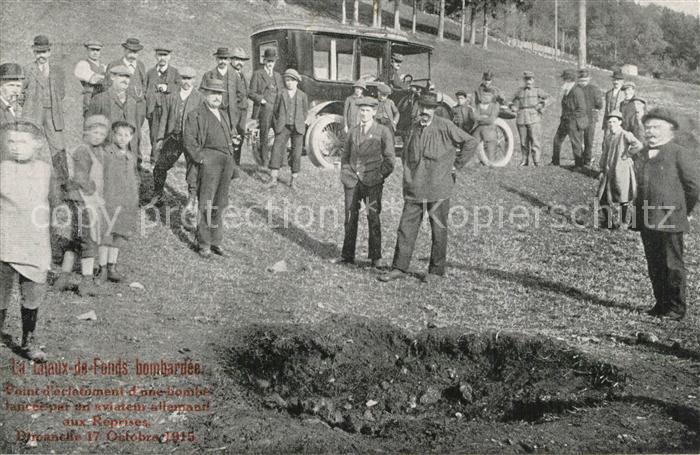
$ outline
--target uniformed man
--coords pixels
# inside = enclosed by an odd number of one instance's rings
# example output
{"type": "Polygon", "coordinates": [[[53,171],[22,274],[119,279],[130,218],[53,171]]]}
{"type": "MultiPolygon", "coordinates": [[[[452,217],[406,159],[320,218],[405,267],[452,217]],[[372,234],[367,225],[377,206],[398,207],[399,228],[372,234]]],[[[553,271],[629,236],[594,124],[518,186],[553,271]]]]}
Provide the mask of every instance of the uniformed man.
{"type": "Polygon", "coordinates": [[[155,147],[159,128],[159,123],[162,111],[162,105],[165,97],[170,93],[177,91],[180,83],[179,79],[180,75],[177,69],[170,64],[171,54],[172,50],[165,47],[159,47],[154,49],[157,62],[156,66],[148,70],[146,74],[146,117],[148,121],[151,145],[151,162],[155,164],[157,162],[159,149],[155,147]]]}
{"type": "Polygon", "coordinates": [[[263,67],[252,73],[248,95],[254,103],[252,118],[258,120],[260,135],[260,155],[259,160],[264,168],[268,168],[270,160],[270,145],[268,139],[268,135],[269,131],[272,126],[272,117],[274,104],[279,91],[284,90],[284,85],[281,74],[274,69],[277,58],[277,51],[273,48],[266,48],[263,54],[263,67]]]}
{"type": "Polygon", "coordinates": [[[102,43],[96,40],[90,40],[84,43],[87,52],[87,58],[77,62],[74,72],[75,77],[79,80],[82,86],[83,102],[83,115],[85,116],[90,102],[93,96],[105,90],[103,85],[106,75],[106,66],[100,60],[101,49],[103,48],[102,43]]]}
{"type": "Polygon", "coordinates": [[[542,132],[541,125],[542,114],[546,105],[549,95],[541,89],[533,84],[535,83],[534,73],[526,70],[523,74],[523,79],[524,85],[518,91],[510,104],[510,108],[517,112],[516,117],[516,122],[520,138],[522,159],[519,166],[528,166],[531,161],[534,166],[540,165],[541,141],[542,132]]]}
{"type": "Polygon", "coordinates": [[[647,144],[635,161],[635,169],[638,188],[635,204],[636,223],[635,228],[640,230],[656,304],[647,314],[679,320],[685,316],[688,299],[686,268],[684,262],[684,233],[690,230],[688,218],[700,198],[700,156],[696,151],[679,144],[673,140],[679,123],[676,117],[669,109],[657,108],[648,112],[643,119],[647,144]]]}
{"type": "Polygon", "coordinates": [[[562,74],[563,83],[562,87],[561,114],[560,123],[554,137],[553,146],[552,165],[560,166],[560,158],[561,146],[568,135],[571,142],[575,165],[575,170],[582,170],[583,162],[583,133],[588,124],[588,117],[586,107],[586,98],[582,87],[576,84],[576,74],[575,70],[565,70],[562,74]]]}
{"type": "Polygon", "coordinates": [[[603,130],[607,130],[607,117],[612,111],[620,110],[620,104],[624,98],[624,93],[622,89],[624,81],[624,76],[620,70],[615,70],[612,75],[612,88],[606,92],[604,97],[605,105],[603,124],[603,130]]]}
{"type": "Polygon", "coordinates": [[[376,99],[364,96],[358,103],[359,124],[349,129],[341,158],[341,182],[344,186],[345,202],[345,235],[340,263],[354,263],[360,203],[364,202],[369,228],[369,248],[368,253],[372,266],[379,268],[385,266],[382,260],[380,212],[382,200],[383,182],[393,172],[394,164],[394,144],[393,135],[389,128],[374,120],[378,103],[376,99]]]}
{"type": "Polygon", "coordinates": [[[578,73],[578,83],[583,89],[586,96],[586,104],[589,120],[588,125],[584,131],[584,143],[583,166],[591,166],[592,155],[595,137],[595,128],[598,118],[598,112],[604,107],[602,91],[595,85],[591,83],[590,72],[586,69],[581,69],[578,73]]]}
{"type": "Polygon", "coordinates": [[[439,104],[436,94],[430,92],[421,96],[419,118],[412,128],[403,153],[403,167],[404,171],[403,186],[404,205],[398,230],[396,245],[391,272],[378,278],[382,281],[390,281],[404,278],[408,271],[417,236],[424,214],[428,213],[432,234],[432,245],[428,272],[426,282],[445,275],[448,226],[447,226],[451,195],[456,179],[455,172],[466,164],[477,149],[478,141],[455,125],[450,120],[436,116],[435,111],[439,104]]]}
{"type": "Polygon", "coordinates": [[[22,87],[24,76],[21,66],[15,63],[4,63],[0,65],[0,124],[15,122],[20,116],[18,101],[22,91],[22,87]]]}
{"type": "Polygon", "coordinates": [[[197,194],[199,202],[199,217],[197,231],[199,254],[202,258],[209,258],[212,253],[224,257],[228,255],[223,248],[223,214],[228,205],[229,189],[235,164],[233,158],[232,129],[225,111],[221,109],[222,98],[226,91],[223,80],[215,78],[209,78],[204,80],[200,88],[204,96],[204,103],[187,115],[184,128],[183,139],[186,151],[193,162],[199,164],[198,189],[197,194]]]}

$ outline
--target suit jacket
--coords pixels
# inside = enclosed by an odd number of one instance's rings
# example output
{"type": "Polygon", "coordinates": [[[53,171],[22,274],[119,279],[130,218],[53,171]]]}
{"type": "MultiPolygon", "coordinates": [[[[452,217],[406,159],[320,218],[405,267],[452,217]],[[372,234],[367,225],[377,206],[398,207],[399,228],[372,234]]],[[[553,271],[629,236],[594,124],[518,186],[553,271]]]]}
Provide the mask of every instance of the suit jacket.
{"type": "Polygon", "coordinates": [[[603,109],[604,105],[602,91],[595,85],[590,83],[583,87],[582,87],[586,96],[587,110],[590,118],[594,117],[597,111],[603,109]]]}
{"type": "Polygon", "coordinates": [[[139,108],[137,100],[132,97],[127,90],[126,101],[122,104],[118,99],[114,90],[110,88],[108,91],[95,95],[91,100],[87,110],[86,117],[92,115],[103,115],[107,117],[111,123],[121,120],[125,121],[135,126],[136,130],[131,142],[131,151],[139,151],[138,147],[140,139],[140,125],[138,124],[139,108]]]}
{"type": "Polygon", "coordinates": [[[222,120],[221,124],[205,103],[201,103],[198,108],[190,112],[185,119],[185,128],[183,132],[183,141],[186,152],[194,162],[201,164],[204,158],[204,152],[208,150],[225,153],[233,154],[233,146],[231,140],[232,134],[230,122],[223,109],[219,110],[222,120]],[[223,150],[213,149],[207,146],[210,140],[209,133],[213,128],[219,128],[222,123],[227,135],[227,144],[222,146],[223,150]]]}
{"type": "MultiPolygon", "coordinates": [[[[227,92],[223,94],[221,109],[225,111],[231,125],[235,126],[238,125],[241,114],[237,101],[236,86],[238,82],[236,72],[231,66],[229,66],[225,75],[223,77],[216,68],[206,72],[202,78],[202,84],[205,79],[212,77],[224,81],[224,86],[228,88],[227,92]]],[[[238,132],[240,135],[246,132],[238,132]]]]}
{"type": "Polygon", "coordinates": [[[296,114],[293,120],[293,125],[298,133],[304,134],[305,130],[305,122],[309,107],[307,97],[305,93],[298,88],[294,100],[291,99],[285,87],[277,98],[275,103],[275,107],[273,111],[273,127],[276,133],[281,133],[287,124],[287,118],[288,114],[294,107],[292,104],[293,100],[296,104],[296,114]]]}
{"type": "Polygon", "coordinates": [[[579,129],[584,129],[588,127],[589,119],[587,110],[586,97],[582,87],[578,85],[574,85],[569,92],[562,97],[562,109],[561,118],[564,120],[575,120],[579,129]]]}
{"type": "Polygon", "coordinates": [[[233,72],[235,87],[235,96],[239,111],[246,111],[248,107],[248,85],[246,81],[245,76],[243,72],[239,72],[234,69],[233,72]]]}
{"type": "Polygon", "coordinates": [[[180,119],[177,114],[177,107],[180,100],[180,95],[179,90],[171,93],[166,96],[163,102],[159,124],[159,129],[156,137],[158,141],[164,139],[173,132],[179,130],[181,133],[184,132],[184,124],[188,114],[202,105],[204,101],[204,97],[201,92],[193,88],[189,96],[185,101],[184,112],[182,119],[183,125],[177,126],[180,119]]]}
{"type": "Polygon", "coordinates": [[[263,68],[255,71],[252,75],[248,92],[248,96],[254,103],[252,118],[257,118],[260,107],[260,103],[264,98],[269,107],[273,107],[278,93],[285,89],[284,83],[280,73],[273,71],[273,77],[269,76],[266,70],[263,68]]]}
{"type": "Polygon", "coordinates": [[[341,183],[348,188],[354,188],[358,181],[367,186],[372,186],[383,183],[384,179],[393,172],[395,155],[393,135],[388,127],[374,121],[366,136],[362,136],[360,124],[349,129],[346,139],[345,146],[341,154],[341,183]]]}
{"type": "MultiPolygon", "coordinates": [[[[134,73],[130,79],[127,93],[139,103],[145,102],[145,94],[147,82],[146,81],[146,71],[144,63],[137,59],[134,73]]],[[[125,65],[123,58],[110,62],[107,66],[106,74],[110,74],[111,67],[112,68],[119,65],[125,65]]],[[[109,87],[111,84],[109,77],[105,79],[105,87],[109,87]]]]}
{"type": "Polygon", "coordinates": [[[147,117],[151,117],[156,107],[161,107],[164,99],[169,94],[179,90],[180,75],[177,69],[173,66],[169,65],[165,72],[164,76],[160,76],[157,67],[150,68],[146,74],[146,103],[147,107],[146,112],[147,117]],[[166,93],[160,92],[156,89],[158,84],[167,84],[168,88],[166,93]]]}
{"type": "Polygon", "coordinates": [[[620,109],[620,104],[624,98],[624,93],[622,89],[618,90],[617,96],[613,96],[613,89],[611,89],[606,92],[604,96],[605,106],[603,124],[603,129],[606,129],[607,127],[606,123],[607,117],[611,112],[617,109],[620,109]]]}
{"type": "MultiPolygon", "coordinates": [[[[38,76],[38,65],[34,63],[26,66],[24,70],[25,78],[23,84],[23,95],[20,100],[23,107],[22,116],[33,120],[39,124],[42,124],[43,110],[43,100],[41,96],[41,86],[42,82],[38,76]]],[[[49,63],[49,87],[52,107],[51,113],[54,129],[61,132],[64,128],[63,101],[65,95],[65,77],[63,70],[60,66],[49,63]]]]}
{"type": "MultiPolygon", "coordinates": [[[[10,106],[0,99],[0,125],[7,123],[12,123],[20,117],[12,113],[9,109],[10,106]]],[[[19,114],[18,113],[15,107],[15,114],[19,114]]]]}
{"type": "Polygon", "coordinates": [[[469,132],[472,126],[469,122],[470,115],[469,113],[472,108],[466,102],[462,105],[458,105],[454,106],[453,111],[454,113],[453,118],[453,122],[459,127],[463,130],[469,132]]]}
{"type": "Polygon", "coordinates": [[[635,202],[636,228],[641,229],[669,232],[687,232],[689,228],[688,216],[696,205],[700,196],[700,154],[695,150],[683,147],[673,141],[658,147],[659,153],[653,158],[649,158],[649,146],[643,148],[635,162],[635,171],[638,184],[637,198],[635,202]]]}

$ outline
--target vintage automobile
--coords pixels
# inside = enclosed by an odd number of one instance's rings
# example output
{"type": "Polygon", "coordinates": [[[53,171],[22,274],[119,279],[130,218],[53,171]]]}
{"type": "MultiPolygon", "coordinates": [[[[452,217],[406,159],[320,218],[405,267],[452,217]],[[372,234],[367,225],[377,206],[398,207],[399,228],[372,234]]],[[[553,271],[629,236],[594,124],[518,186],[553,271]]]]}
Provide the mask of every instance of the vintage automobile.
{"type": "MultiPolygon", "coordinates": [[[[274,70],[281,73],[288,68],[294,68],[301,74],[302,80],[299,86],[307,95],[311,106],[306,121],[307,128],[304,143],[306,153],[315,166],[331,168],[338,164],[345,139],[343,116],[344,100],[353,93],[353,82],[360,79],[366,82],[369,94],[376,96],[377,81],[388,81],[391,68],[391,56],[398,53],[403,56],[402,73],[411,77],[413,85],[426,90],[433,89],[430,78],[432,46],[410,39],[407,35],[393,30],[335,24],[316,24],[298,21],[278,21],[257,26],[251,36],[252,61],[253,71],[263,67],[262,56],[267,48],[276,48],[278,58],[274,70]]],[[[498,146],[494,156],[486,156],[482,146],[479,153],[482,163],[491,166],[505,166],[512,158],[514,141],[511,128],[503,118],[497,119],[498,146]]],[[[391,97],[400,109],[402,120],[397,127],[397,145],[401,147],[401,139],[409,125],[411,103],[406,101],[416,98],[407,84],[400,88],[394,87],[391,97]]],[[[254,157],[258,160],[260,140],[274,141],[274,131],[260,132],[254,118],[248,124],[246,139],[254,157]]],[[[443,93],[438,92],[443,113],[451,118],[454,101],[443,93]]],[[[509,116],[504,110],[501,117],[509,116]]]]}

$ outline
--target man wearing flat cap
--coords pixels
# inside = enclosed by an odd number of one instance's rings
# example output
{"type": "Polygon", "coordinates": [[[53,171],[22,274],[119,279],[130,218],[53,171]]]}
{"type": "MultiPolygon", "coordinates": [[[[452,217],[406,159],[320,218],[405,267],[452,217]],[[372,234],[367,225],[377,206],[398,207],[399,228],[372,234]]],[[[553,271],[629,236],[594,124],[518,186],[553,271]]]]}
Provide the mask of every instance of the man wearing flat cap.
{"type": "Polygon", "coordinates": [[[624,98],[624,93],[622,89],[624,81],[624,76],[619,69],[613,72],[612,77],[612,88],[606,92],[604,96],[605,106],[602,130],[607,130],[607,116],[612,112],[616,110],[621,111],[620,104],[624,98]]]}
{"type": "Polygon", "coordinates": [[[393,134],[395,133],[400,117],[400,113],[394,102],[388,97],[392,94],[392,89],[387,84],[380,82],[377,86],[378,100],[378,104],[376,108],[375,120],[380,124],[388,127],[393,134]]]}
{"type": "Polygon", "coordinates": [[[469,104],[466,91],[458,90],[455,94],[455,96],[457,103],[453,108],[453,122],[463,130],[467,132],[471,131],[472,125],[469,124],[470,112],[472,108],[469,104]]]}
{"type": "Polygon", "coordinates": [[[396,246],[393,259],[392,271],[378,278],[382,281],[390,281],[404,278],[408,272],[416,240],[424,214],[428,214],[432,235],[432,243],[428,273],[425,281],[430,281],[445,275],[450,198],[456,181],[456,170],[461,169],[470,159],[477,149],[479,142],[447,119],[435,115],[435,111],[439,104],[435,93],[427,93],[421,96],[418,121],[414,123],[403,151],[403,188],[404,206],[398,228],[396,246]]]}
{"type": "Polygon", "coordinates": [[[690,230],[688,218],[700,198],[700,156],[697,151],[682,146],[673,140],[679,125],[676,117],[669,109],[657,108],[649,111],[643,118],[647,144],[634,162],[638,191],[635,203],[636,229],[640,230],[656,305],[647,313],[653,316],[681,319],[685,316],[687,303],[696,299],[688,299],[687,279],[684,258],[684,233],[690,230]]]}
{"type": "Polygon", "coordinates": [[[364,202],[369,228],[369,243],[368,254],[373,267],[384,267],[382,259],[380,212],[382,200],[383,182],[394,171],[394,144],[393,135],[387,127],[374,120],[378,103],[376,99],[364,96],[358,103],[359,124],[350,128],[341,157],[341,182],[344,186],[345,202],[345,235],[340,263],[354,263],[360,203],[364,202]]]}
{"type": "Polygon", "coordinates": [[[34,42],[32,47],[35,58],[35,62],[25,67],[24,72],[25,77],[23,85],[23,109],[22,116],[31,119],[36,123],[42,126],[53,156],[65,149],[63,133],[64,128],[63,101],[65,94],[65,78],[63,69],[50,63],[51,47],[48,36],[39,35],[34,38],[34,42]]]}
{"type": "Polygon", "coordinates": [[[103,47],[102,43],[96,40],[89,40],[83,44],[87,52],[87,57],[77,63],[74,72],[75,77],[80,81],[82,87],[83,101],[83,116],[85,117],[90,102],[93,96],[104,91],[103,83],[106,76],[106,66],[100,60],[101,51],[103,47]]]}
{"type": "Polygon", "coordinates": [[[281,74],[274,69],[277,58],[277,51],[273,48],[265,49],[262,57],[263,63],[263,67],[253,72],[248,92],[248,96],[254,103],[252,114],[252,119],[258,119],[260,135],[260,150],[253,152],[260,153],[259,160],[263,167],[268,168],[270,159],[270,145],[268,141],[268,133],[272,125],[272,113],[276,98],[279,92],[284,88],[284,84],[281,74]]]}
{"type": "Polygon", "coordinates": [[[158,122],[159,128],[156,134],[156,146],[159,152],[157,160],[153,169],[154,189],[154,194],[151,204],[155,205],[161,202],[168,172],[184,152],[186,161],[186,179],[188,190],[188,201],[186,207],[187,213],[194,213],[197,199],[197,166],[191,159],[189,154],[185,153],[185,148],[183,140],[183,133],[185,120],[190,112],[200,107],[204,101],[203,94],[194,88],[195,69],[189,67],[180,69],[180,88],[167,95],[163,101],[161,116],[158,122]]]}
{"type": "Polygon", "coordinates": [[[212,253],[224,257],[228,256],[223,247],[223,214],[228,205],[229,189],[235,166],[233,157],[232,126],[226,113],[221,107],[222,99],[226,91],[222,80],[210,77],[204,80],[200,88],[204,97],[204,103],[186,115],[183,136],[184,146],[192,162],[199,165],[197,194],[199,202],[199,216],[197,226],[197,237],[199,248],[199,255],[203,258],[209,258],[212,253]]]}
{"type": "Polygon", "coordinates": [[[516,122],[520,139],[522,159],[519,166],[528,166],[530,163],[535,166],[540,165],[541,143],[541,137],[542,133],[541,124],[542,114],[546,106],[547,100],[549,96],[544,90],[534,85],[534,73],[526,70],[523,74],[523,86],[516,93],[510,105],[511,109],[516,110],[516,122]]]}
{"type": "Polygon", "coordinates": [[[169,94],[178,90],[180,76],[178,70],[170,64],[171,54],[172,50],[162,46],[155,48],[156,65],[146,73],[146,116],[149,126],[151,146],[151,162],[155,164],[157,162],[159,149],[155,147],[159,128],[159,121],[161,116],[163,100],[169,94]]]}
{"type": "Polygon", "coordinates": [[[576,74],[575,70],[564,70],[561,77],[563,81],[561,90],[562,94],[560,123],[554,137],[553,144],[552,165],[559,166],[560,162],[561,146],[568,135],[570,140],[575,164],[575,169],[581,169],[583,165],[583,133],[589,122],[586,106],[586,98],[582,87],[576,84],[576,74]]]}
{"type": "Polygon", "coordinates": [[[578,83],[583,89],[586,99],[587,112],[589,119],[588,125],[584,130],[584,142],[583,165],[588,167],[591,163],[595,136],[596,125],[598,118],[598,111],[604,107],[602,91],[595,85],[590,82],[590,72],[586,69],[580,69],[578,73],[578,83]]]}
{"type": "Polygon", "coordinates": [[[10,123],[16,121],[20,116],[18,101],[22,91],[24,76],[21,66],[15,63],[4,63],[0,65],[0,125],[4,123],[10,123]]]}
{"type": "Polygon", "coordinates": [[[643,140],[644,136],[644,128],[642,123],[642,119],[646,112],[646,101],[636,95],[636,83],[629,81],[624,83],[622,89],[624,93],[625,99],[621,101],[620,110],[623,116],[622,127],[626,130],[632,132],[639,140],[643,140]]]}
{"type": "MultiPolygon", "coordinates": [[[[137,115],[135,127],[137,128],[135,137],[140,138],[140,132],[146,117],[146,113],[147,109],[145,96],[146,86],[146,69],[144,63],[138,59],[139,52],[143,49],[143,46],[137,38],[127,38],[122,45],[124,52],[123,58],[110,62],[107,67],[108,75],[113,67],[118,66],[124,66],[129,70],[130,74],[128,89],[129,96],[137,101],[137,115]]],[[[139,148],[131,151],[139,156],[139,148]]],[[[136,143],[141,143],[139,139],[136,143]]]]}
{"type": "Polygon", "coordinates": [[[88,107],[87,115],[102,115],[108,118],[111,124],[117,121],[125,121],[135,127],[135,132],[130,143],[131,151],[136,154],[139,149],[140,127],[138,124],[139,120],[139,104],[129,90],[129,85],[132,74],[128,67],[122,65],[111,66],[109,70],[110,81],[108,90],[93,97],[88,107]]]}

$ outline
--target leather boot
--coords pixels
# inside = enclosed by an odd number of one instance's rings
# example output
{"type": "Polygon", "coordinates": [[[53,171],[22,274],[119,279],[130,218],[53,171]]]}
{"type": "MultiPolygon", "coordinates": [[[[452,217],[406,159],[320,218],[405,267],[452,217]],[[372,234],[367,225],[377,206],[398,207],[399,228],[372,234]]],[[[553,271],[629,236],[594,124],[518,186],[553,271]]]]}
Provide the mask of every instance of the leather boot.
{"type": "Polygon", "coordinates": [[[113,263],[107,265],[107,273],[109,281],[116,282],[120,282],[124,280],[124,276],[118,272],[117,268],[117,264],[113,263]]]}
{"type": "Polygon", "coordinates": [[[47,355],[41,348],[40,344],[37,339],[35,333],[36,325],[38,314],[38,309],[29,309],[22,307],[21,309],[22,325],[22,341],[21,348],[28,359],[37,362],[42,362],[46,361],[47,355]]]}

